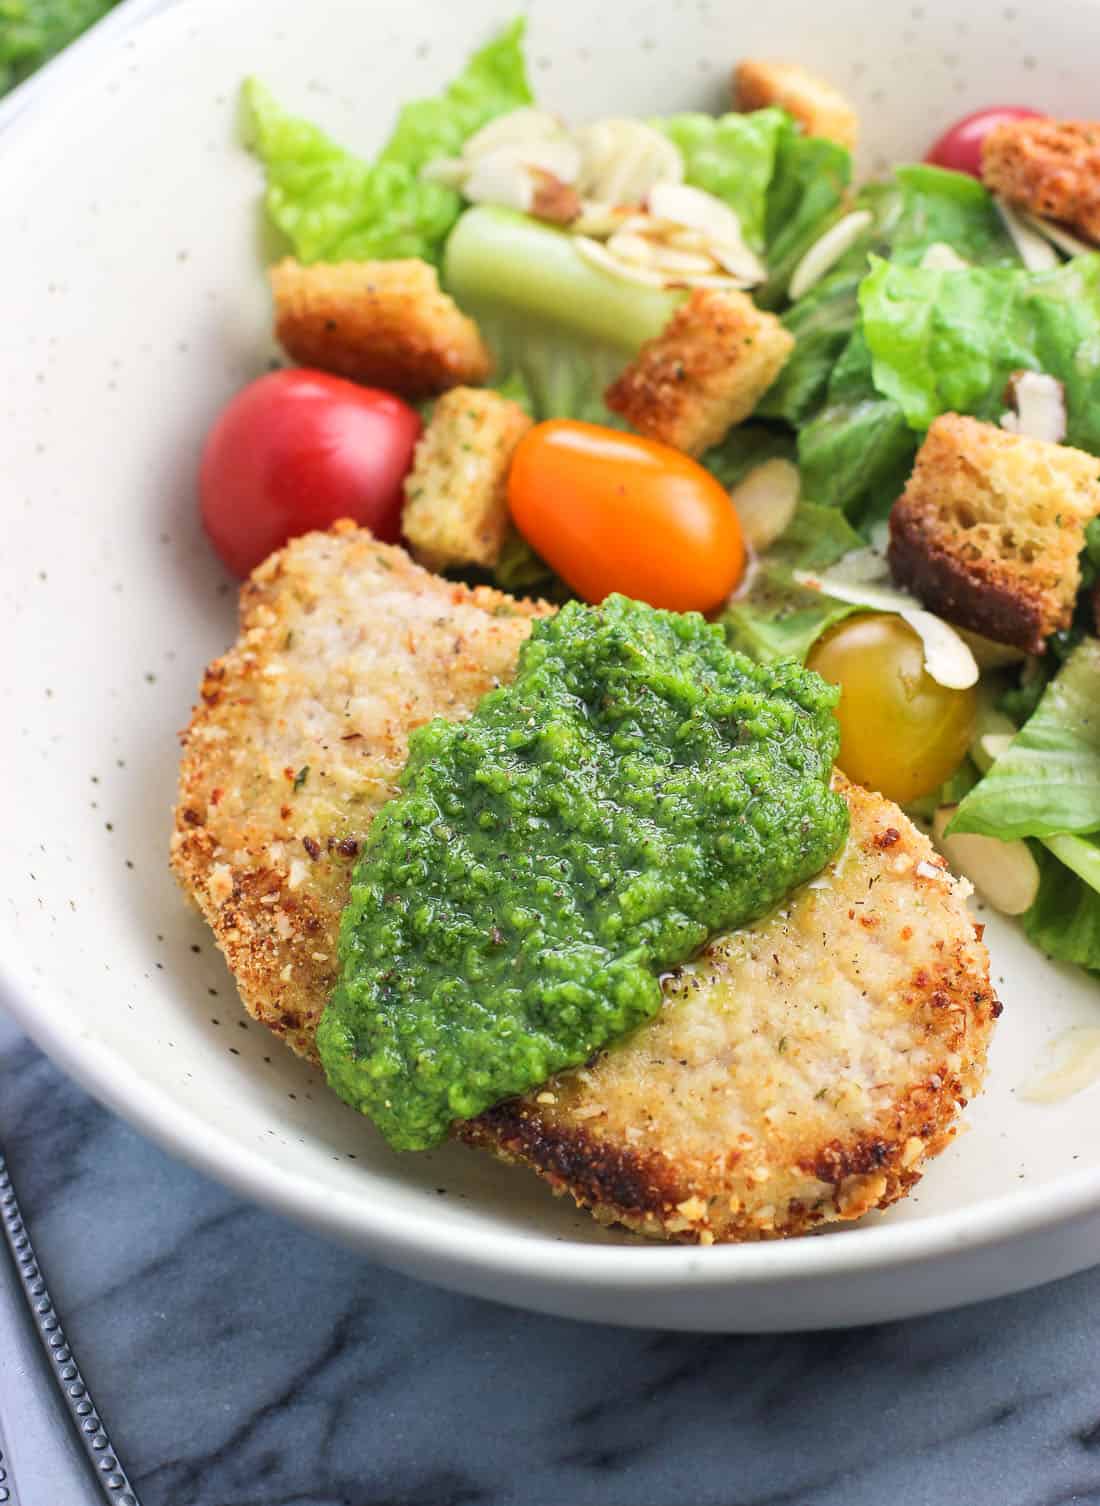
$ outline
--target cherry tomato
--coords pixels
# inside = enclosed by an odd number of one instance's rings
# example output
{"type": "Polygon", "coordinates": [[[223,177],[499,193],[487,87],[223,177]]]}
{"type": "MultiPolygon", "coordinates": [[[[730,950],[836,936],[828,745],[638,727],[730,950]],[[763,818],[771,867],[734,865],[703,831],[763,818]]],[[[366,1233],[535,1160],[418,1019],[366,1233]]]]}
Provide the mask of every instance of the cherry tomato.
{"type": "Polygon", "coordinates": [[[390,394],[309,369],[285,369],[260,377],[233,397],[216,420],[206,440],[199,472],[202,521],[221,559],[242,578],[290,538],[348,517],[370,528],[380,540],[395,543],[399,537],[403,479],[409,470],[422,423],[414,409],[390,394]]]}
{"type": "Polygon", "coordinates": [[[682,611],[711,609],[722,603],[738,583],[744,567],[744,549],[739,521],[726,491],[710,473],[682,452],[643,438],[595,425],[569,420],[551,420],[530,429],[515,451],[508,483],[509,506],[518,529],[540,556],[585,600],[596,603],[616,591],[659,607],[682,611]]]}
{"type": "Polygon", "coordinates": [[[995,126],[1018,119],[1035,117],[1040,113],[1025,106],[988,107],[973,113],[956,122],[940,136],[927,153],[925,162],[981,178],[981,153],[983,140],[995,126]]]}
{"type": "Polygon", "coordinates": [[[815,643],[806,664],[843,691],[837,712],[841,730],[840,767],[853,780],[904,804],[935,790],[957,769],[973,736],[977,703],[975,689],[950,689],[933,680],[925,671],[920,636],[893,614],[858,614],[844,620],[815,643]]]}

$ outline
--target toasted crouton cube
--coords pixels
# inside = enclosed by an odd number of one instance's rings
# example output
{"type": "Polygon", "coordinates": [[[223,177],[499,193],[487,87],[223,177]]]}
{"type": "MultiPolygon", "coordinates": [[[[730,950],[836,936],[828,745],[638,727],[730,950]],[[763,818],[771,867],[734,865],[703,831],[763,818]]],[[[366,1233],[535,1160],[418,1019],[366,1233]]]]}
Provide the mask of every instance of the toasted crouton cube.
{"type": "Polygon", "coordinates": [[[1030,653],[1042,653],[1047,636],[1070,625],[1080,582],[1079,560],[1088,521],[1100,513],[1100,459],[1073,448],[1006,432],[997,426],[949,413],[932,423],[905,491],[890,513],[889,563],[897,582],[911,589],[927,607],[955,624],[1030,653]]]}
{"type": "Polygon", "coordinates": [[[512,453],[532,423],[520,405],[486,389],[458,387],[441,396],[416,450],[413,467],[406,480],[402,528],[416,558],[426,567],[439,570],[470,565],[489,567],[496,564],[509,520],[506,486],[512,453]]]}
{"type": "Polygon", "coordinates": [[[639,354],[605,393],[606,406],[622,415],[641,434],[696,455],[720,441],[732,426],[744,420],[753,410],[790,355],[795,341],[774,315],[759,311],[748,296],[737,290],[696,288],[671,318],[659,336],[645,344],[639,354]]]}
{"type": "Polygon", "coordinates": [[[1044,118],[1024,118],[999,124],[985,137],[982,147],[982,179],[991,190],[1032,213],[1068,223],[1089,239],[1100,240],[1100,122],[1055,120],[1044,118]]]}
{"type": "Polygon", "coordinates": [[[476,326],[439,287],[436,270],[420,259],[304,265],[289,257],[271,269],[278,340],[294,361],[415,398],[431,396],[459,384],[484,382],[491,371],[491,358],[476,326]]]}
{"type": "Polygon", "coordinates": [[[803,128],[807,135],[828,138],[851,150],[856,148],[860,124],[856,112],[843,95],[830,84],[800,65],[759,60],[745,60],[736,67],[733,77],[733,95],[736,110],[747,111],[773,106],[784,108],[803,128]]]}

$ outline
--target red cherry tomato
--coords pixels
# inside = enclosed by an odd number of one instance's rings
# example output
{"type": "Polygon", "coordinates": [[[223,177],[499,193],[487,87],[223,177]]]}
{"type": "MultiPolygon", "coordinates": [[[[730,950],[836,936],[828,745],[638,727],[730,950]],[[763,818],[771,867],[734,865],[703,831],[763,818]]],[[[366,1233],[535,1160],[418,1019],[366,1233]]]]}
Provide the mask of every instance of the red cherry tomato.
{"type": "Polygon", "coordinates": [[[1005,106],[987,108],[973,113],[958,121],[941,135],[927,153],[925,162],[981,178],[981,153],[983,140],[996,125],[1023,118],[1034,118],[1041,113],[1026,107],[1005,106]]]}
{"type": "Polygon", "coordinates": [[[382,541],[395,542],[399,539],[402,488],[422,426],[418,414],[405,402],[387,393],[310,369],[284,369],[265,375],[244,388],[223,409],[206,439],[200,470],[201,513],[204,526],[223,562],[241,578],[290,538],[348,517],[367,527],[382,541]]]}
{"type": "Polygon", "coordinates": [[[576,420],[552,420],[531,428],[515,450],[508,481],[509,506],[518,529],[541,557],[585,600],[596,603],[616,591],[664,609],[705,611],[720,605],[735,587],[744,569],[744,550],[739,520],[727,492],[709,472],[681,451],[640,437],[576,420]]]}

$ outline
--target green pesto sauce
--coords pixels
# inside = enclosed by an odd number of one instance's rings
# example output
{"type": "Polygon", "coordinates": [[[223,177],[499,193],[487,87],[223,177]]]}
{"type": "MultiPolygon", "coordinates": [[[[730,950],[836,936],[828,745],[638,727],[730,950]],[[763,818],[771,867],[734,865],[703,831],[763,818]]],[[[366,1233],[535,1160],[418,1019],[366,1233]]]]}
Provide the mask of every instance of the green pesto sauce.
{"type": "Polygon", "coordinates": [[[824,866],[847,834],[847,804],[828,787],[838,743],[835,690],[791,661],[761,666],[727,648],[720,627],[614,596],[598,609],[569,602],[555,617],[535,622],[512,685],[488,693],[464,724],[436,720],[412,734],[401,794],[378,812],[356,870],[339,937],[340,979],[319,1026],[318,1045],[329,1082],[340,1096],[369,1116],[396,1149],[423,1149],[443,1139],[449,1126],[584,1060],[656,1013],[661,1001],[660,973],[690,958],[713,934],[753,921],[824,866]]]}

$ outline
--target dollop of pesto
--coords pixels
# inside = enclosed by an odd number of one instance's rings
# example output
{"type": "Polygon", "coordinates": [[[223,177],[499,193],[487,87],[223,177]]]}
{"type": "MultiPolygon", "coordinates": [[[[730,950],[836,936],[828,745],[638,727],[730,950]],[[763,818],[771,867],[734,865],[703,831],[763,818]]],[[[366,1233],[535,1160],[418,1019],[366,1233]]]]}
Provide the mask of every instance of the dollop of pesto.
{"type": "Polygon", "coordinates": [[[660,973],[686,960],[713,935],[758,918],[827,862],[847,833],[847,804],[828,787],[838,743],[835,690],[791,660],[762,666],[727,648],[721,628],[617,596],[597,608],[569,602],[555,617],[535,622],[512,684],[488,693],[465,723],[435,720],[412,734],[401,794],[378,812],[356,869],[339,936],[340,978],[319,1026],[318,1047],[331,1087],[372,1119],[396,1149],[424,1149],[443,1139],[449,1126],[584,1060],[656,1013],[661,1001],[660,973]]]}

